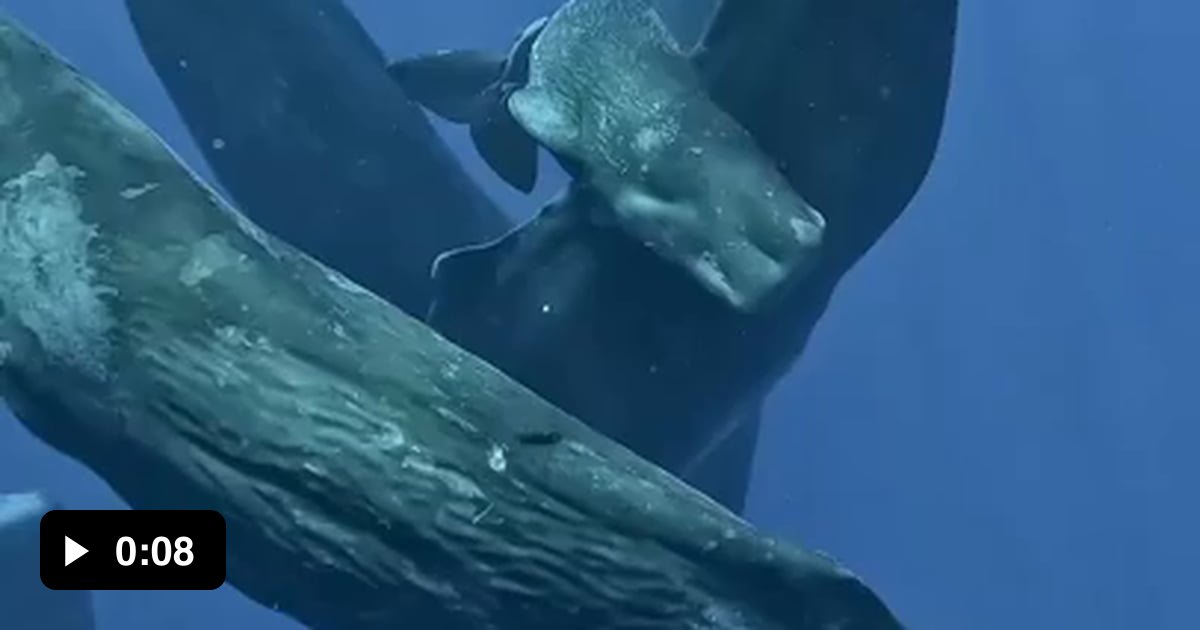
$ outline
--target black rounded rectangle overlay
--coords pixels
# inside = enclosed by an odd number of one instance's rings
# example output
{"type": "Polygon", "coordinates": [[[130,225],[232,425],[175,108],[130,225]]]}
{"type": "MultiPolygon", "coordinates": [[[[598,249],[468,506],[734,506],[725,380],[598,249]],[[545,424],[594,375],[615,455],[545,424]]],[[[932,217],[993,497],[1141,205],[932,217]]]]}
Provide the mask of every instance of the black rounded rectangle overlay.
{"type": "Polygon", "coordinates": [[[45,514],[40,523],[40,574],[44,586],[56,590],[211,590],[220,587],[226,579],[226,522],[220,513],[210,510],[53,510],[45,514]]]}

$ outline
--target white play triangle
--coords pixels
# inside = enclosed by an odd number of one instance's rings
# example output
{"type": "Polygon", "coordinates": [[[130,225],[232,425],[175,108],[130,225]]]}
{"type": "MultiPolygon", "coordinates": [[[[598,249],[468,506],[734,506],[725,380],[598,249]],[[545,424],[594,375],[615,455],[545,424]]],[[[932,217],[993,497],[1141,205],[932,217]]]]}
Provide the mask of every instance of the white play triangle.
{"type": "Polygon", "coordinates": [[[65,544],[65,561],[64,566],[68,566],[88,552],[88,549],[76,542],[69,537],[64,536],[65,544]]]}

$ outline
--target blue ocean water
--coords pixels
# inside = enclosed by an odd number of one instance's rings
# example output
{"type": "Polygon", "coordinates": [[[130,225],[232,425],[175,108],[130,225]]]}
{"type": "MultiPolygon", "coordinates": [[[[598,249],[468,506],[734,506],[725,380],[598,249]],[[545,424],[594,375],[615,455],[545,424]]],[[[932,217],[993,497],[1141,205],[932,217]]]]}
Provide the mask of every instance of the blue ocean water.
{"type": "MultiPolygon", "coordinates": [[[[1200,7],[1176,0],[1118,3],[1111,0],[964,1],[954,79],[941,150],[928,180],[910,209],[845,281],[801,363],[771,397],[747,516],[771,532],[836,554],[878,590],[912,628],[938,630],[1032,628],[1187,630],[1200,626],[1194,609],[1200,525],[1200,404],[1194,382],[1200,371],[1200,250],[1193,242],[1200,229],[1200,87],[1194,80],[1200,42],[1194,35],[1200,7]]],[[[154,127],[189,161],[203,171],[202,161],[141,54],[119,0],[0,0],[0,7],[33,29],[154,127]]],[[[557,4],[551,0],[348,1],[388,53],[400,55],[441,48],[505,45],[514,31],[557,4]]],[[[289,628],[295,624],[225,588],[213,593],[98,593],[96,601],[99,628],[289,628]]],[[[8,417],[0,418],[0,491],[43,489],[73,509],[119,505],[102,481],[39,443],[8,417]]],[[[522,217],[535,205],[498,184],[480,165],[459,131],[450,140],[496,198],[522,217]]]]}

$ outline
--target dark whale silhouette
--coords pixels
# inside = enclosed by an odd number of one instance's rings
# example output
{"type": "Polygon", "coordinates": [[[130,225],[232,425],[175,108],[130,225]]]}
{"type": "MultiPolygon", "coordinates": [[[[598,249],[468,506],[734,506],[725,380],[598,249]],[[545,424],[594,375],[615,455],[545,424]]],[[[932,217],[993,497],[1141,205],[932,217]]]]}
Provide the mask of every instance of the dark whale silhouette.
{"type": "Polygon", "coordinates": [[[930,167],[940,135],[953,56],[957,5],[956,0],[725,0],[691,57],[713,99],[750,131],[796,190],[828,219],[817,269],[775,306],[759,313],[738,312],[702,289],[613,226],[592,220],[606,201],[578,185],[548,205],[536,219],[502,239],[441,257],[437,270],[439,290],[430,321],[455,340],[498,365],[567,410],[583,418],[737,509],[742,503],[758,428],[758,406],[762,397],[801,352],[841,278],[875,242],[908,205],[930,167]]]}
{"type": "Polygon", "coordinates": [[[385,56],[340,0],[125,0],[141,45],[223,188],[251,219],[409,312],[423,317],[433,293],[429,270],[434,258],[445,249],[501,235],[512,224],[473,182],[435,132],[421,109],[410,102],[385,72],[385,56]]]}

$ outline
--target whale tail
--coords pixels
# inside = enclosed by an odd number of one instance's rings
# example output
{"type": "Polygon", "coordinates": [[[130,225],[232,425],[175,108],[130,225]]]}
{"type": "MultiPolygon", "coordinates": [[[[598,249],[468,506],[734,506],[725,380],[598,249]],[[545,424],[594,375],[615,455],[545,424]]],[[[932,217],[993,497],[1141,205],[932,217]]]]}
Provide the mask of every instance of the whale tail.
{"type": "Polygon", "coordinates": [[[505,80],[507,59],[476,51],[449,51],[400,60],[389,64],[388,73],[401,87],[407,97],[447,121],[469,126],[473,145],[488,166],[508,184],[523,192],[531,192],[536,184],[538,163],[536,141],[524,131],[508,111],[507,99],[518,86],[505,80]]]}

